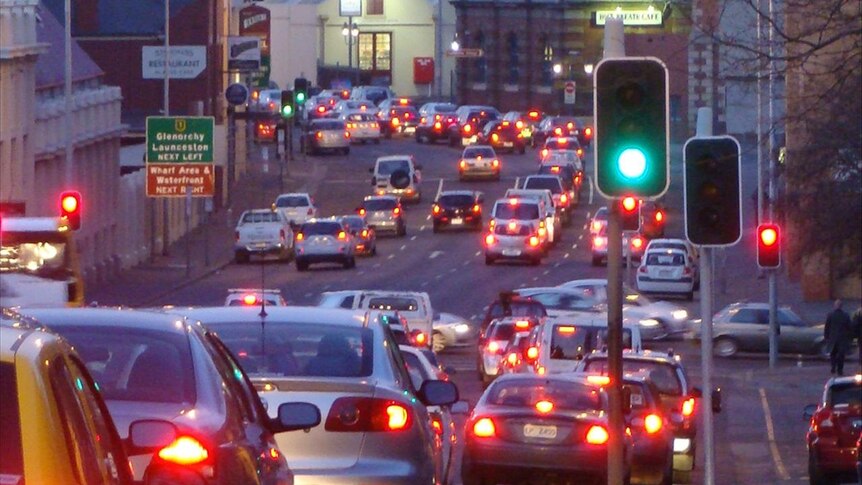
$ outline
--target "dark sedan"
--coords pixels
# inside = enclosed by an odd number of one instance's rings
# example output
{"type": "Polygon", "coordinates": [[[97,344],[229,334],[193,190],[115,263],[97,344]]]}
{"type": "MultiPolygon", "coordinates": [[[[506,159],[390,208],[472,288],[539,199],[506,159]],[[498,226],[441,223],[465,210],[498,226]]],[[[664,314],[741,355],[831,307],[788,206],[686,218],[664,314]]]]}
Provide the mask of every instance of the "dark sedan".
{"type": "Polygon", "coordinates": [[[511,153],[517,152],[521,154],[525,153],[526,144],[520,129],[518,129],[515,123],[505,120],[497,120],[487,123],[483,129],[477,136],[477,144],[492,146],[496,150],[507,150],[511,153]]]}
{"type": "Polygon", "coordinates": [[[456,228],[468,227],[478,231],[482,231],[482,211],[483,197],[481,193],[470,191],[460,190],[456,191],[442,191],[432,206],[433,232],[438,232],[445,227],[456,228]]]}
{"type": "MultiPolygon", "coordinates": [[[[561,374],[542,376],[527,374],[506,374],[496,379],[483,393],[466,424],[465,437],[466,442],[462,468],[462,478],[465,485],[517,480],[560,479],[581,483],[607,483],[608,444],[607,398],[603,388],[588,382],[585,376],[561,374]]],[[[631,454],[631,440],[625,439],[626,476],[630,474],[631,454]]]]}
{"type": "Polygon", "coordinates": [[[533,133],[532,141],[533,147],[540,146],[547,138],[554,137],[576,137],[581,146],[588,146],[592,138],[592,129],[584,126],[577,118],[569,116],[552,116],[544,119],[533,133]]]}

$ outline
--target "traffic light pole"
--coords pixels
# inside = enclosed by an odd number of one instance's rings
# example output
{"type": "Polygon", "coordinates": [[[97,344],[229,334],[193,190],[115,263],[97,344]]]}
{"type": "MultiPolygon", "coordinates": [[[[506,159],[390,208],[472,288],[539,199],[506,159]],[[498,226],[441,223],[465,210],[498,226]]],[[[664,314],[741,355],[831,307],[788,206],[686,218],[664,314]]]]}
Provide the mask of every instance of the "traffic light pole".
{"type": "Polygon", "coordinates": [[[607,287],[608,309],[608,376],[611,382],[607,388],[609,405],[608,420],[609,427],[608,454],[608,485],[623,485],[625,476],[624,444],[625,426],[623,413],[622,392],[622,326],[623,320],[622,263],[623,259],[622,228],[619,202],[611,198],[608,202],[608,283],[607,287]]]}
{"type": "Polygon", "coordinates": [[[777,269],[767,270],[768,278],[769,317],[769,368],[774,369],[777,363],[777,359],[779,340],[779,326],[777,320],[777,269]]]}

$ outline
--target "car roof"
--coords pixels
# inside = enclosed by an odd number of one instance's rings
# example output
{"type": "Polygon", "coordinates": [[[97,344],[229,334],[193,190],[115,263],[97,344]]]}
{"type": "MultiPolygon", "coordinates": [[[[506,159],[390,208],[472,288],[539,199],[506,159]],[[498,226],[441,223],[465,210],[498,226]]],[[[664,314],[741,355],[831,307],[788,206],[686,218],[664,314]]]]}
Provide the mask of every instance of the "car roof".
{"type": "Polygon", "coordinates": [[[607,286],[607,280],[605,279],[593,278],[591,279],[581,279],[573,280],[563,283],[564,284],[572,286],[581,285],[594,285],[607,286]]]}
{"type": "Polygon", "coordinates": [[[57,217],[3,217],[2,222],[2,229],[6,232],[28,231],[54,232],[58,231],[58,228],[64,225],[61,218],[57,217]]]}
{"type": "MultiPolygon", "coordinates": [[[[520,201],[524,201],[518,203],[529,204],[533,204],[538,205],[539,201],[535,199],[529,198],[525,199],[517,199],[520,201]]],[[[495,201],[495,205],[498,204],[509,204],[509,198],[500,198],[495,201]]]]}
{"type": "MultiPolygon", "coordinates": [[[[682,367],[679,354],[674,354],[672,351],[664,352],[652,350],[642,350],[637,352],[626,350],[622,356],[624,360],[635,360],[652,362],[665,363],[673,365],[677,367],[682,367]]],[[[598,358],[602,358],[607,359],[607,352],[603,351],[595,351],[585,356],[585,359],[598,358]]]]}
{"type": "Polygon", "coordinates": [[[133,329],[140,328],[162,331],[181,335],[186,333],[186,329],[190,324],[177,316],[158,311],[112,307],[103,307],[99,308],[31,308],[23,309],[22,313],[36,319],[48,328],[61,327],[68,325],[77,326],[123,328],[133,329]]]}
{"type": "Polygon", "coordinates": [[[829,387],[836,385],[857,384],[862,383],[862,374],[854,374],[856,375],[841,376],[833,377],[828,380],[826,386],[829,387]]]}
{"type": "Polygon", "coordinates": [[[477,192],[475,191],[463,189],[454,189],[452,190],[445,190],[440,192],[439,196],[441,197],[445,195],[462,195],[477,196],[477,192]]]}
{"type": "Polygon", "coordinates": [[[413,156],[408,154],[402,154],[398,155],[391,155],[378,157],[376,160],[378,162],[384,161],[388,161],[413,160],[413,156]]]}
{"type": "Polygon", "coordinates": [[[252,214],[270,213],[274,213],[276,212],[271,209],[251,209],[244,211],[243,214],[247,214],[245,213],[252,214]]]}
{"type": "Polygon", "coordinates": [[[203,307],[176,309],[171,311],[195,320],[199,320],[205,324],[234,323],[238,321],[259,322],[263,318],[265,322],[314,323],[322,325],[349,326],[366,326],[365,311],[323,308],[314,306],[270,306],[266,308],[266,316],[260,317],[260,307],[229,307],[219,306],[217,307],[203,307]]]}
{"type": "Polygon", "coordinates": [[[650,240],[650,244],[657,243],[666,243],[683,244],[688,246],[688,242],[686,240],[678,238],[656,238],[650,240]]]}
{"type": "Polygon", "coordinates": [[[687,251],[683,249],[677,248],[652,248],[648,250],[648,254],[654,254],[661,253],[674,255],[683,255],[683,256],[687,255],[687,251]]]}
{"type": "Polygon", "coordinates": [[[380,200],[391,200],[397,202],[398,202],[399,198],[395,196],[389,195],[369,195],[364,197],[363,201],[380,200]]]}
{"type": "Polygon", "coordinates": [[[592,386],[587,380],[587,374],[579,373],[556,373],[540,375],[529,373],[509,373],[501,375],[494,380],[494,382],[519,381],[537,381],[541,382],[560,381],[585,384],[592,386]]]}
{"type": "Polygon", "coordinates": [[[309,193],[305,192],[292,192],[290,193],[283,193],[278,195],[277,198],[285,197],[290,196],[302,196],[310,198],[310,197],[309,193]]]}
{"type": "Polygon", "coordinates": [[[14,363],[15,357],[19,352],[22,347],[35,347],[41,353],[45,349],[53,345],[63,345],[64,340],[58,335],[40,328],[32,328],[25,326],[20,328],[6,325],[0,325],[0,362],[9,363],[14,363]],[[32,336],[36,336],[36,338],[29,338],[32,336]]]}

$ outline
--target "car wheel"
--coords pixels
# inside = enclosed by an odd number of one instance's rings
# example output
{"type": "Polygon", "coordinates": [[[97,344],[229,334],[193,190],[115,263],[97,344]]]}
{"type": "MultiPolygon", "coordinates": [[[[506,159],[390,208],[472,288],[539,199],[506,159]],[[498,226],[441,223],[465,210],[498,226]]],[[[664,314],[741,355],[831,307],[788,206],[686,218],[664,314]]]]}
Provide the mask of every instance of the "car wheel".
{"type": "Polygon", "coordinates": [[[343,262],[343,267],[346,269],[351,269],[355,267],[355,259],[354,257],[350,257],[343,262]]]}
{"type": "Polygon", "coordinates": [[[432,351],[436,353],[441,352],[445,347],[446,340],[440,332],[434,332],[432,335],[432,351]]]}
{"type": "Polygon", "coordinates": [[[371,252],[369,253],[373,256],[376,256],[377,254],[376,243],[372,248],[371,252]]]}
{"type": "Polygon", "coordinates": [[[406,228],[406,226],[402,223],[399,227],[397,231],[398,238],[399,237],[405,237],[407,233],[406,228]]]}
{"type": "Polygon", "coordinates": [[[350,149],[349,147],[345,147],[342,151],[343,154],[345,155],[349,155],[350,151],[350,149]]]}
{"type": "Polygon", "coordinates": [[[250,258],[250,256],[248,252],[244,251],[236,251],[235,254],[235,262],[238,264],[244,264],[249,262],[250,258]]]}
{"type": "Polygon", "coordinates": [[[525,145],[521,145],[518,150],[518,153],[522,155],[525,154],[526,148],[526,146],[525,145]]]}
{"type": "Polygon", "coordinates": [[[490,266],[491,265],[495,262],[495,260],[492,256],[488,255],[486,255],[485,258],[485,264],[490,266]]]}
{"type": "Polygon", "coordinates": [[[827,475],[822,472],[817,464],[816,459],[811,452],[809,453],[808,464],[809,483],[812,485],[836,485],[840,482],[827,475]]]}
{"type": "Polygon", "coordinates": [[[734,355],[738,352],[738,343],[734,339],[726,337],[719,337],[714,341],[713,346],[713,351],[715,355],[722,357],[730,357],[734,355]]]}
{"type": "Polygon", "coordinates": [[[295,263],[297,271],[305,271],[309,268],[309,263],[307,261],[296,258],[295,263]]]}

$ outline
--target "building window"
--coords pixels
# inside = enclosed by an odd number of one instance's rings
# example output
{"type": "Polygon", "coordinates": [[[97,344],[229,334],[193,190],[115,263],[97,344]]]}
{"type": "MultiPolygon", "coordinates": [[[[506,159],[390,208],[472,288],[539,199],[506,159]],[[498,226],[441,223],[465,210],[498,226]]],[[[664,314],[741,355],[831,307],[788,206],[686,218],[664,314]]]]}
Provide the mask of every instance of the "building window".
{"type": "MultiPolygon", "coordinates": [[[[485,83],[487,80],[487,63],[486,59],[487,51],[484,56],[476,58],[474,66],[475,66],[476,77],[475,80],[478,83],[485,83]]],[[[484,32],[478,32],[476,39],[476,47],[484,51],[486,50],[486,41],[484,32]]]]}
{"type": "Polygon", "coordinates": [[[549,86],[552,84],[553,74],[553,65],[554,51],[549,38],[546,34],[541,37],[542,55],[542,66],[541,70],[542,74],[542,84],[549,86]]]}
{"type": "MultiPolygon", "coordinates": [[[[368,73],[370,79],[376,79],[381,83],[385,78],[391,80],[391,72],[392,32],[360,32],[358,40],[358,49],[359,69],[368,73]]],[[[390,81],[385,84],[391,84],[390,81]]]]}
{"type": "Polygon", "coordinates": [[[384,0],[366,0],[366,15],[383,15],[384,11],[384,0]]]}
{"type": "Polygon", "coordinates": [[[516,33],[510,32],[507,39],[508,57],[509,66],[508,79],[508,84],[518,84],[519,80],[519,67],[518,38],[516,33]]]}

